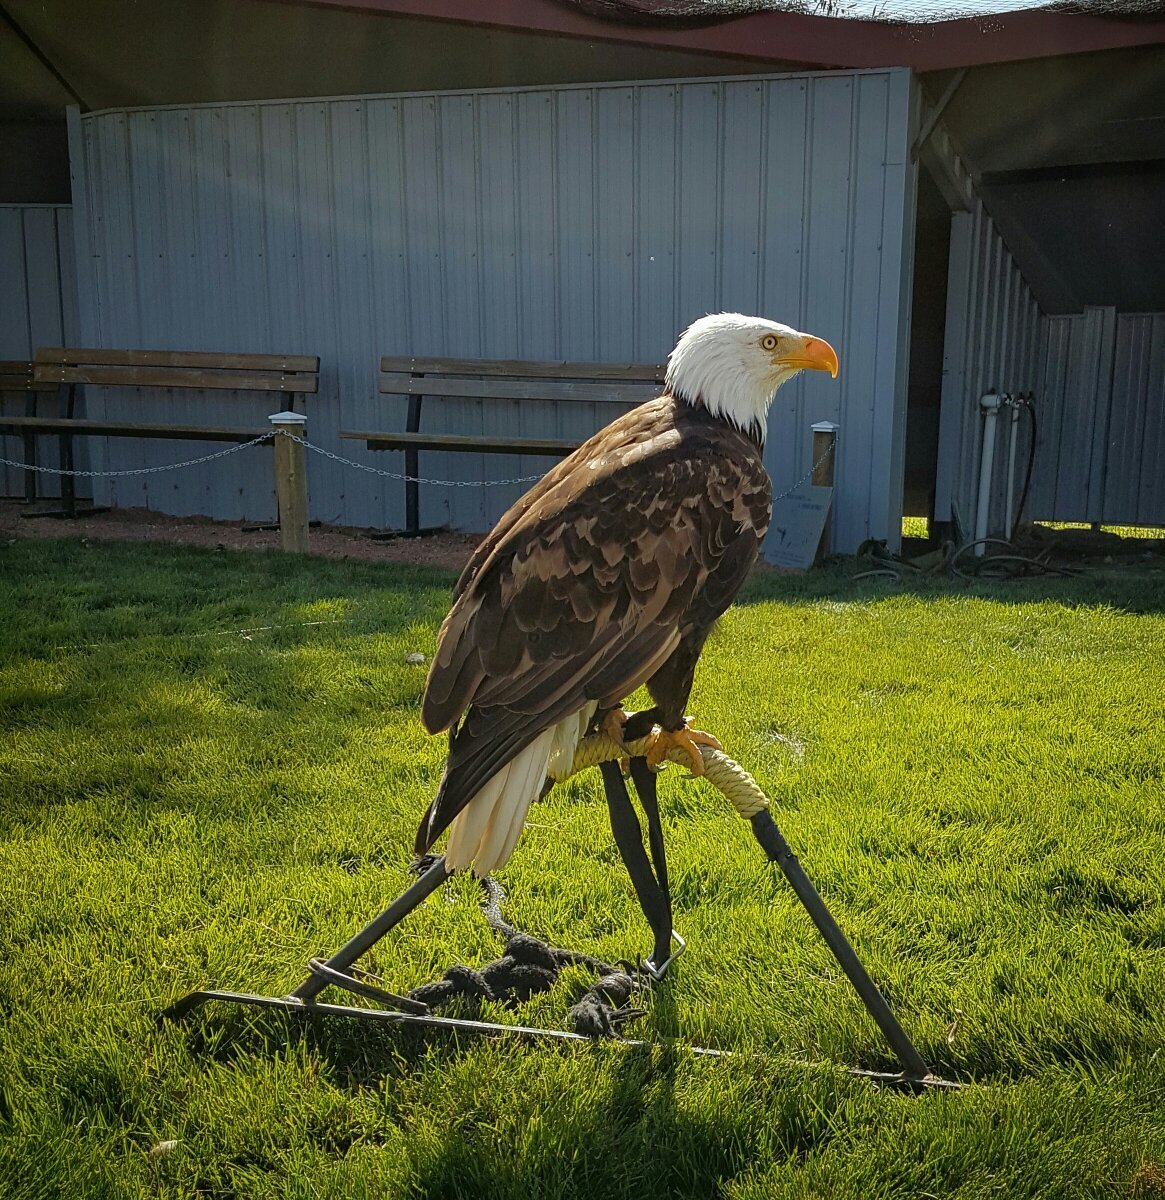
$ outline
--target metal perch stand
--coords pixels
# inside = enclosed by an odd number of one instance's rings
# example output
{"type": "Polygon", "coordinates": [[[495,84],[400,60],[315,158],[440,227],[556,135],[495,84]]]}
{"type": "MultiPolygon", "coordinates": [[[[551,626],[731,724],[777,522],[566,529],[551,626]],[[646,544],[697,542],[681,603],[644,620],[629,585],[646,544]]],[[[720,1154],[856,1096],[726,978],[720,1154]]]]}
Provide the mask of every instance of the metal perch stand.
{"type": "MultiPolygon", "coordinates": [[[[340,1016],[395,1025],[418,1025],[464,1031],[588,1043],[591,1039],[579,1033],[438,1016],[417,1000],[391,993],[367,981],[355,963],[450,877],[442,858],[437,858],[394,902],[326,960],[312,959],[307,977],[287,995],[279,997],[214,990],[193,991],[160,1013],[159,1021],[181,1019],[208,1001],[215,1000],[266,1008],[340,1016]],[[335,986],[385,1006],[379,1009],[319,1002],[317,998],[328,986],[335,986]]],[[[748,772],[722,752],[701,746],[705,777],[728,798],[738,813],[746,819],[768,859],[779,866],[868,1011],[892,1047],[902,1068],[901,1072],[881,1072],[850,1068],[850,1073],[877,1082],[912,1089],[956,1089],[961,1085],[935,1076],[892,1012],[776,825],[769,810],[769,800],[748,772]]],[[[637,780],[646,766],[636,756],[647,740],[622,746],[603,734],[594,734],[579,744],[569,775],[592,766],[607,764],[631,755],[637,780]]],[[[690,767],[686,751],[676,748],[668,755],[671,760],[690,767]]],[[[731,1052],[691,1047],[693,1054],[726,1057],[731,1052]]],[[[648,1044],[631,1039],[619,1039],[624,1046],[648,1044]]],[[[603,775],[610,792],[609,769],[603,775]]]]}

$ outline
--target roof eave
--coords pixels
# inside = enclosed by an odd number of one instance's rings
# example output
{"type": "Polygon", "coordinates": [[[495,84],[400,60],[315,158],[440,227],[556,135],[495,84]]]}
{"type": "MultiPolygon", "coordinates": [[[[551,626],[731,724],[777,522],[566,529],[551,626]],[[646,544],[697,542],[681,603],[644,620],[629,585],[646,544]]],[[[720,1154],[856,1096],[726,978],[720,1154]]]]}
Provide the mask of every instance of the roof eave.
{"type": "Polygon", "coordinates": [[[610,41],[815,67],[864,68],[903,66],[924,72],[1136,46],[1165,43],[1165,19],[1132,20],[1038,10],[928,23],[890,23],[765,11],[696,26],[659,23],[625,24],[598,19],[555,0],[491,0],[486,14],[479,0],[270,0],[384,15],[431,19],[561,37],[610,41]]]}

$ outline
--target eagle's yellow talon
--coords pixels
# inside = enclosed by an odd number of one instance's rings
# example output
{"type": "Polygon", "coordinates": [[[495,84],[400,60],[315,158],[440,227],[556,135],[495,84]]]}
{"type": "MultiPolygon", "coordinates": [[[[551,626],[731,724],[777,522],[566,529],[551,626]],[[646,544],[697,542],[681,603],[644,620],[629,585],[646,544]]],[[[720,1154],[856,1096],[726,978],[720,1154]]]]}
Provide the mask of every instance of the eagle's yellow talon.
{"type": "MultiPolygon", "coordinates": [[[[607,737],[620,747],[624,747],[624,728],[629,718],[629,714],[620,706],[607,712],[597,724],[597,731],[607,737]]],[[[630,756],[623,754],[618,759],[618,765],[624,778],[630,777],[630,756]]]]}
{"type": "Polygon", "coordinates": [[[623,736],[623,730],[629,718],[628,714],[620,707],[611,710],[605,715],[599,725],[600,731],[621,747],[624,743],[623,736]]]}
{"type": "Polygon", "coordinates": [[[692,718],[686,718],[685,725],[682,729],[674,731],[666,731],[657,727],[652,733],[645,755],[648,765],[657,769],[669,755],[672,749],[678,747],[684,750],[690,761],[690,768],[693,775],[700,776],[704,774],[703,758],[698,747],[707,746],[716,750],[723,750],[722,744],[711,734],[691,727],[692,718]]]}

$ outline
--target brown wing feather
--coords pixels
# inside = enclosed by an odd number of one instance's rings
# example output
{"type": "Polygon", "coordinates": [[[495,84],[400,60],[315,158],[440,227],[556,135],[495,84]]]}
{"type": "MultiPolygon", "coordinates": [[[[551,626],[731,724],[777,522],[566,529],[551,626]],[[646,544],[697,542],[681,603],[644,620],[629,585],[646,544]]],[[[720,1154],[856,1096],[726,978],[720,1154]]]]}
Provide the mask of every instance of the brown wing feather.
{"type": "Polygon", "coordinates": [[[418,836],[418,849],[426,849],[488,778],[541,732],[592,700],[614,704],[645,681],[677,643],[685,617],[715,574],[727,544],[746,539],[746,571],[767,525],[769,485],[755,445],[722,423],[696,418],[688,407],[664,396],[619,418],[555,468],[507,512],[462,574],[453,608],[443,623],[422,704],[422,721],[432,733],[451,727],[465,715],[452,740],[445,776],[418,836]]]}

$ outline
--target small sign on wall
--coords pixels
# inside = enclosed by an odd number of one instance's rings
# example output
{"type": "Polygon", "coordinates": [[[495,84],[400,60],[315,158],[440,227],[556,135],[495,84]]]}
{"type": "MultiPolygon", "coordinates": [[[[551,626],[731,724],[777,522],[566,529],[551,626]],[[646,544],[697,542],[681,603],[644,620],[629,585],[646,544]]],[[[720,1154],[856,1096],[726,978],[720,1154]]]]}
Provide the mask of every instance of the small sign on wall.
{"type": "Polygon", "coordinates": [[[831,504],[833,493],[833,487],[811,486],[802,488],[774,502],[771,523],[764,550],[766,559],[774,565],[791,570],[806,570],[813,564],[831,504]]]}

